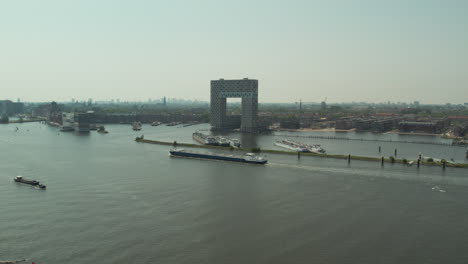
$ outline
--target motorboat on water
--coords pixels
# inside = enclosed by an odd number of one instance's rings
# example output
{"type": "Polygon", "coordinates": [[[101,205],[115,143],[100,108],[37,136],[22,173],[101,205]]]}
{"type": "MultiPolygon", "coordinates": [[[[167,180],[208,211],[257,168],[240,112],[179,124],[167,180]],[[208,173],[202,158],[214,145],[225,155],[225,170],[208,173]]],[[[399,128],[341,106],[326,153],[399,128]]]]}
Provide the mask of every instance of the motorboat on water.
{"type": "Polygon", "coordinates": [[[142,128],[141,122],[133,122],[132,127],[133,130],[136,131],[140,131],[142,128]]]}
{"type": "Polygon", "coordinates": [[[212,145],[217,146],[219,143],[216,139],[215,137],[203,134],[203,133],[198,132],[194,132],[192,135],[193,139],[199,143],[201,144],[208,145],[212,145]]]}
{"type": "Polygon", "coordinates": [[[16,176],[14,179],[15,182],[31,185],[40,189],[46,189],[46,185],[40,183],[39,181],[27,179],[22,176],[16,176]]]}
{"type": "Polygon", "coordinates": [[[60,131],[63,132],[70,132],[75,131],[75,128],[71,126],[67,126],[63,125],[61,126],[60,127],[60,131]]]}

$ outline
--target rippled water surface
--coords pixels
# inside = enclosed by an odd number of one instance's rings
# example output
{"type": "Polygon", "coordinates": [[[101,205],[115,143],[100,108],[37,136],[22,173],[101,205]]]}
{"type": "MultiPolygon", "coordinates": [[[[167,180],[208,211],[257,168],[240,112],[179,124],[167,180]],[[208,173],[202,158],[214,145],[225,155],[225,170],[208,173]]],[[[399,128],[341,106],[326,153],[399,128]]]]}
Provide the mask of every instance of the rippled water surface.
{"type": "MultiPolygon", "coordinates": [[[[197,129],[205,129],[206,125],[182,128],[161,126],[157,127],[144,126],[142,131],[134,133],[128,125],[106,125],[110,133],[103,136],[93,131],[88,135],[58,132],[56,128],[36,123],[0,126],[0,261],[26,258],[39,264],[86,263],[382,263],[468,263],[468,170],[424,166],[420,168],[386,164],[382,168],[378,162],[364,162],[305,157],[298,161],[295,156],[268,155],[269,164],[262,166],[168,157],[169,147],[134,142],[134,137],[143,134],[148,138],[191,142],[191,133],[197,129]],[[16,174],[38,180],[48,186],[45,192],[12,181],[16,174]]],[[[331,153],[348,153],[377,156],[376,146],[380,144],[389,156],[395,147],[392,143],[323,141],[319,142],[331,153]]],[[[462,148],[401,143],[398,147],[400,156],[414,157],[421,151],[429,156],[465,161],[462,148]]],[[[249,136],[232,134],[248,145],[271,148],[276,136],[249,136]]]]}

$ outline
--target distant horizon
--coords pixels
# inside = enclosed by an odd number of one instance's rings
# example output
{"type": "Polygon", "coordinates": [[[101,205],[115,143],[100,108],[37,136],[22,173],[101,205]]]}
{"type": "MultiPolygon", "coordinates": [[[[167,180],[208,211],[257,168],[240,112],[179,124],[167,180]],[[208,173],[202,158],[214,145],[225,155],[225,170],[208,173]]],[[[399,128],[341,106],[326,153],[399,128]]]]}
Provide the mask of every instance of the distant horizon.
{"type": "MultiPolygon", "coordinates": [[[[128,100],[121,98],[115,98],[99,100],[94,100],[93,98],[89,98],[86,100],[75,100],[75,103],[71,100],[57,100],[35,101],[24,101],[20,100],[21,103],[52,103],[52,102],[69,104],[76,103],[80,104],[83,103],[88,103],[88,100],[91,99],[93,104],[111,103],[118,104],[130,103],[151,104],[161,104],[161,98],[151,98],[151,103],[148,99],[144,100],[128,100]]],[[[327,101],[326,104],[374,104],[415,105],[415,101],[411,102],[382,101],[382,102],[354,101],[331,102],[327,101]]],[[[201,100],[196,100],[181,98],[170,98],[166,97],[168,104],[173,100],[179,101],[176,103],[190,102],[194,102],[202,104],[209,104],[211,101],[201,100]]],[[[443,103],[428,103],[417,101],[419,106],[430,105],[441,105],[441,106],[449,104],[452,105],[459,105],[468,106],[468,102],[456,103],[449,102],[443,103]]],[[[259,104],[299,104],[300,101],[287,102],[263,102],[259,101],[259,104]]],[[[323,102],[319,101],[301,101],[301,104],[315,104],[319,105],[323,102]]],[[[4,100],[8,100],[14,102],[18,101],[6,98],[0,98],[0,101],[4,100]]],[[[234,101],[232,102],[228,101],[228,103],[240,103],[240,101],[234,101]]],[[[234,99],[240,99],[239,97],[234,99]]]]}
{"type": "Polygon", "coordinates": [[[431,104],[462,104],[468,101],[468,15],[468,1],[412,0],[358,0],[342,1],[304,0],[278,1],[274,0],[238,1],[207,0],[165,1],[134,0],[94,1],[90,0],[70,1],[49,0],[3,1],[0,5],[0,28],[2,35],[0,70],[1,97],[33,101],[67,101],[73,98],[80,100],[108,98],[124,98],[129,101],[141,101],[160,96],[205,101],[209,100],[210,80],[253,78],[259,80],[259,102],[323,101],[326,97],[330,103],[349,101],[382,102],[409,102],[418,101],[431,104]]]}

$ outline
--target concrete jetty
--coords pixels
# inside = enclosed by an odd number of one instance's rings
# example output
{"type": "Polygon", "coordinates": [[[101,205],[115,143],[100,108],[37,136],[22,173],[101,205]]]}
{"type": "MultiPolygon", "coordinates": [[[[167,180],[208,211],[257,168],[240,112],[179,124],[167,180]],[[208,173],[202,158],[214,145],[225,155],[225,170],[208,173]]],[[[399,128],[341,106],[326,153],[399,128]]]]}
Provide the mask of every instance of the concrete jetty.
{"type": "MultiPolygon", "coordinates": [[[[397,159],[393,157],[378,157],[356,156],[349,154],[344,155],[340,154],[329,154],[301,153],[301,156],[313,156],[317,157],[330,158],[350,160],[375,161],[379,162],[400,163],[405,164],[407,159],[397,159]]],[[[177,142],[177,146],[180,147],[203,148],[208,149],[217,149],[226,151],[227,148],[225,147],[206,145],[200,145],[196,144],[184,143],[177,142]]],[[[135,140],[136,142],[154,144],[170,146],[174,146],[174,142],[170,142],[153,140],[145,139],[138,136],[135,140]]],[[[273,154],[292,155],[297,155],[297,152],[289,151],[276,150],[266,149],[260,149],[260,152],[265,153],[273,154]]],[[[468,168],[468,163],[446,163],[446,167],[468,168]]],[[[441,166],[444,165],[440,162],[434,161],[430,162],[421,160],[420,163],[422,165],[441,166]]],[[[232,148],[231,151],[251,152],[251,149],[239,148],[232,148]]]]}

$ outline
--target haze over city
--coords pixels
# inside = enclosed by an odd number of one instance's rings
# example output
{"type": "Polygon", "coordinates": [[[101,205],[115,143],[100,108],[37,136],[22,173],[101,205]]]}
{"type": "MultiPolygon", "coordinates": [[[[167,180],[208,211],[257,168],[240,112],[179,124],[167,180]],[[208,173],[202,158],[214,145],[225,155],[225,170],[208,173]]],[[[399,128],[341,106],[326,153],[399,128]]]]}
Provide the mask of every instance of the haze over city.
{"type": "Polygon", "coordinates": [[[122,263],[137,264],[248,263],[263,264],[304,263],[434,263],[467,264],[468,226],[468,0],[157,0],[0,0],[0,150],[0,264],[43,264],[122,263]]]}
{"type": "Polygon", "coordinates": [[[247,77],[259,80],[260,102],[322,101],[327,96],[329,102],[365,101],[370,102],[392,101],[434,103],[463,103],[468,101],[466,90],[468,82],[468,37],[466,33],[468,1],[369,1],[208,1],[78,1],[44,0],[40,1],[5,1],[0,4],[0,29],[2,33],[0,71],[0,83],[2,98],[27,101],[58,101],[120,98],[128,101],[167,97],[209,101],[209,82],[215,78],[236,79],[247,77]]]}

